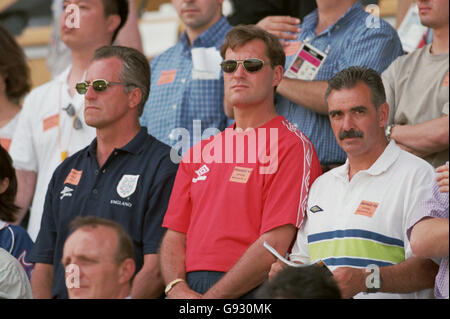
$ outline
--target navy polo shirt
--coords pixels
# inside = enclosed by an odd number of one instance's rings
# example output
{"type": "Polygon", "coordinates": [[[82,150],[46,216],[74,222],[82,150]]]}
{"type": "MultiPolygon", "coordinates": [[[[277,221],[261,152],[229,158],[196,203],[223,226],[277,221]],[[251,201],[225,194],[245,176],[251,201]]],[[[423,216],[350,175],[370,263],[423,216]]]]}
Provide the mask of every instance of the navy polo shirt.
{"type": "Polygon", "coordinates": [[[143,128],[124,148],[115,149],[102,167],[98,166],[96,155],[97,138],[87,147],[67,159],[55,170],[47,191],[40,231],[30,257],[31,262],[54,265],[54,283],[52,291],[52,298],[68,298],[65,282],[65,271],[61,262],[64,243],[69,234],[69,223],[78,216],[95,216],[116,221],[124,227],[133,240],[137,272],[142,267],[144,255],[157,253],[164,231],[161,226],[168,204],[178,165],[174,164],[170,158],[170,147],[160,142],[147,133],[147,129],[143,128]]]}

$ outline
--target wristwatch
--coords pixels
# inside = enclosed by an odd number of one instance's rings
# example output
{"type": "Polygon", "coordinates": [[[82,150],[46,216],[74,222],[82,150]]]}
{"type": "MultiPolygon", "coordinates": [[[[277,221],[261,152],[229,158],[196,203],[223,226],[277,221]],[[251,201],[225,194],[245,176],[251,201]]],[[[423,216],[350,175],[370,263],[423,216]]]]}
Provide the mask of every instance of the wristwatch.
{"type": "Polygon", "coordinates": [[[172,289],[175,285],[181,282],[183,282],[186,280],[179,278],[177,279],[176,279],[172,281],[166,286],[165,290],[165,294],[168,295],[168,294],[172,289]]]}
{"type": "Polygon", "coordinates": [[[395,125],[396,124],[390,124],[392,125],[388,125],[385,131],[385,135],[386,137],[389,141],[391,140],[391,136],[392,130],[395,125]]]}

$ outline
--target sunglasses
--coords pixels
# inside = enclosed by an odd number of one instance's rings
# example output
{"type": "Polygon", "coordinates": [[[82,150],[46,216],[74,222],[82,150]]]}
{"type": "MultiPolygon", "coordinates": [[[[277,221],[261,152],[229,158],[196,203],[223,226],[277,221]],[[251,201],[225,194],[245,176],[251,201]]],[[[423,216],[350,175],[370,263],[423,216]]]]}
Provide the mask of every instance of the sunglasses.
{"type": "Polygon", "coordinates": [[[259,71],[263,68],[266,63],[266,62],[256,58],[247,58],[249,59],[241,60],[226,60],[221,63],[221,69],[226,73],[232,73],[236,71],[240,63],[242,65],[246,71],[250,73],[254,73],[259,71]]]}
{"type": "Polygon", "coordinates": [[[81,121],[77,115],[76,116],[76,111],[74,106],[71,104],[70,104],[65,108],[62,109],[71,117],[74,117],[73,124],[73,128],[77,130],[83,129],[82,128],[83,126],[81,121]]]}
{"type": "Polygon", "coordinates": [[[91,82],[90,84],[88,81],[77,83],[75,87],[78,93],[85,95],[88,89],[91,85],[95,91],[98,92],[102,92],[106,90],[109,86],[116,85],[120,85],[124,83],[118,82],[109,82],[103,79],[98,79],[91,82]]]}

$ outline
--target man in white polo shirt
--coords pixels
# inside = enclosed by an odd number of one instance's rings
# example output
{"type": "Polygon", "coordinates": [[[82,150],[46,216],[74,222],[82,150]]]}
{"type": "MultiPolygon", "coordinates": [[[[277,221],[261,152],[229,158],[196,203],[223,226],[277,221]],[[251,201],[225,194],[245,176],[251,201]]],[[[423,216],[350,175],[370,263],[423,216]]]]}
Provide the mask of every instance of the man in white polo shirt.
{"type": "MultiPolygon", "coordinates": [[[[305,220],[298,233],[297,239],[290,256],[291,260],[304,263],[323,261],[333,273],[344,298],[421,298],[431,297],[434,278],[438,267],[431,261],[413,256],[407,236],[408,221],[412,212],[421,200],[430,195],[434,169],[425,161],[403,150],[392,141],[388,141],[383,132],[388,119],[389,108],[381,78],[373,69],[352,67],[342,71],[329,81],[329,87],[326,95],[330,120],[336,139],[348,156],[345,164],[328,172],[317,179],[310,190],[305,220]]],[[[278,264],[272,267],[273,273],[279,268],[278,264]]]]}

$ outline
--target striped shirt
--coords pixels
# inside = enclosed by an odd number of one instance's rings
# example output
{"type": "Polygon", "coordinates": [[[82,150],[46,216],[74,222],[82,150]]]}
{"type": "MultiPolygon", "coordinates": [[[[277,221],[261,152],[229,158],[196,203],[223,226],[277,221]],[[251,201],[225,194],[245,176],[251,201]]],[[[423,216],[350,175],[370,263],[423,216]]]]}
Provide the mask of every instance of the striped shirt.
{"type": "MultiPolygon", "coordinates": [[[[190,140],[185,150],[202,139],[202,130],[210,128],[215,128],[221,131],[227,127],[227,118],[224,113],[223,106],[224,92],[222,71],[216,79],[193,77],[193,66],[192,49],[203,48],[213,48],[218,51],[223,43],[226,35],[231,27],[223,16],[218,22],[198,37],[191,46],[185,31],[176,45],[152,60],[151,65],[152,76],[150,94],[140,121],[142,126],[148,127],[149,133],[161,141],[171,146],[177,145],[180,135],[184,137],[188,132],[190,140]],[[194,120],[201,120],[201,128],[194,130],[194,120]]],[[[219,61],[216,67],[219,68],[219,61]]],[[[210,136],[203,136],[204,139],[210,136]]]]}
{"type": "MultiPolygon", "coordinates": [[[[449,219],[449,193],[442,193],[439,191],[439,187],[436,182],[433,187],[433,193],[431,197],[422,202],[418,209],[413,216],[411,226],[408,230],[408,237],[410,236],[413,226],[425,217],[442,218],[449,219]]],[[[436,277],[435,284],[435,297],[441,299],[449,299],[449,256],[442,258],[441,257],[439,271],[436,277]]]]}
{"type": "MultiPolygon", "coordinates": [[[[399,148],[392,140],[383,153],[368,170],[360,171],[349,181],[348,175],[349,163],[328,172],[317,179],[310,190],[305,220],[298,233],[297,239],[290,256],[291,260],[307,263],[323,260],[332,271],[340,267],[366,268],[372,265],[379,267],[396,265],[411,257],[412,253],[406,233],[409,219],[422,200],[430,195],[434,169],[423,160],[399,148]]],[[[355,298],[415,298],[432,296],[432,290],[411,294],[388,294],[384,293],[370,294],[359,293],[355,298]]]]}
{"type": "MultiPolygon", "coordinates": [[[[298,41],[307,42],[323,52],[329,51],[327,58],[316,76],[315,81],[326,81],[342,70],[352,66],[367,66],[381,73],[399,56],[403,53],[400,40],[395,30],[386,22],[382,20],[372,28],[366,26],[366,21],[370,20],[370,15],[365,12],[361,4],[357,2],[334,24],[320,34],[316,36],[315,31],[318,21],[318,10],[314,11],[305,18],[301,26],[302,31],[299,36],[298,41]]],[[[321,164],[341,163],[345,162],[346,156],[335,140],[328,117],[314,112],[305,107],[296,104],[281,96],[277,96],[277,110],[279,114],[283,115],[310,139],[317,151],[321,164]]],[[[287,56],[286,68],[290,66],[296,55],[287,56]]]]}

